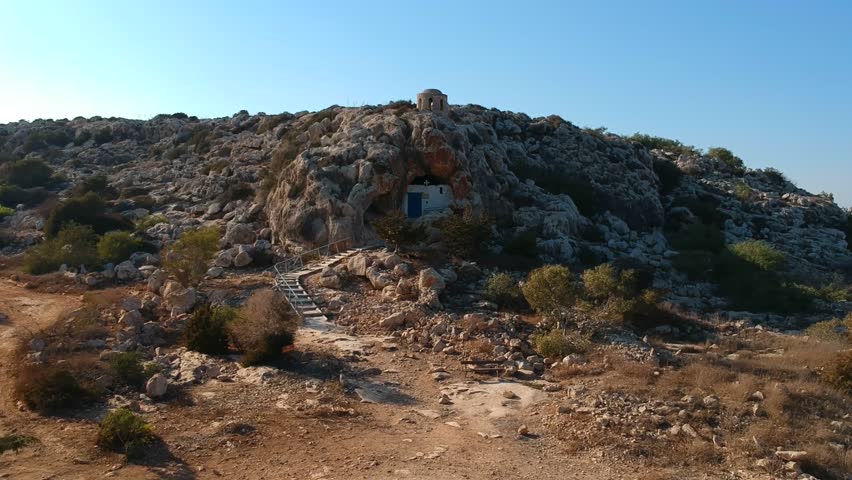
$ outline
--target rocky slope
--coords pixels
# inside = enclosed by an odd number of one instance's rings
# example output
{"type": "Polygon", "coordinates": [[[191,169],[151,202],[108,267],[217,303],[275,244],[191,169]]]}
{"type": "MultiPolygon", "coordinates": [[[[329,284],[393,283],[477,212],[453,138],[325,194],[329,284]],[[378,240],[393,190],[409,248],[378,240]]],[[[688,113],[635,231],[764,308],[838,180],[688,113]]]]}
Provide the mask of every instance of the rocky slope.
{"type": "MultiPolygon", "coordinates": [[[[449,117],[415,111],[411,105],[403,102],[377,107],[349,108],[335,107],[312,113],[270,115],[241,112],[231,117],[201,120],[181,114],[159,116],[147,121],[98,118],[0,124],[0,149],[7,155],[44,157],[68,178],[66,186],[97,173],[105,173],[123,195],[124,215],[138,219],[154,210],[164,214],[169,222],[152,226],[147,233],[159,242],[169,242],[180,231],[209,221],[222,224],[227,233],[218,265],[228,267],[243,252],[242,266],[251,262],[251,253],[282,253],[284,248],[302,248],[343,239],[362,244],[376,240],[370,222],[400,206],[408,184],[423,177],[451,186],[456,211],[468,208],[489,213],[495,221],[494,251],[522,232],[534,232],[539,253],[547,261],[576,262],[582,257],[603,260],[628,257],[667,272],[676,253],[664,233],[664,226],[696,216],[695,201],[712,201],[720,213],[727,243],[749,238],[764,238],[787,253],[794,270],[804,275],[827,275],[849,266],[852,260],[841,228],[848,214],[825,195],[813,195],[768,172],[756,171],[737,172],[715,158],[650,150],[625,138],[581,129],[555,116],[539,118],[475,106],[454,107],[449,117]],[[655,170],[655,162],[674,162],[684,175],[676,189],[666,188],[655,170]],[[734,192],[747,185],[748,199],[734,192]]],[[[39,217],[25,209],[5,221],[21,234],[39,228],[39,217]]],[[[680,277],[671,277],[665,286],[681,285],[680,277]]],[[[429,224],[435,215],[428,215],[420,221],[429,224]]]]}

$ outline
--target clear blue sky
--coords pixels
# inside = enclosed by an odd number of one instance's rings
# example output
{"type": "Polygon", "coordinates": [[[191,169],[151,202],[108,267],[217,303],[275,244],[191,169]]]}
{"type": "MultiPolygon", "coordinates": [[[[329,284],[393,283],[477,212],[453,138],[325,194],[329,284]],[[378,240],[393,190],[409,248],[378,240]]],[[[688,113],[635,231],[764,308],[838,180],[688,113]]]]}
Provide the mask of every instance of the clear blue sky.
{"type": "Polygon", "coordinates": [[[579,1],[431,1],[426,8],[407,1],[143,1],[71,1],[0,0],[0,121],[99,115],[141,118],[179,111],[204,117],[229,115],[241,109],[271,113],[320,109],[332,104],[361,105],[413,97],[422,88],[441,88],[455,104],[473,103],[537,115],[557,114],[580,126],[605,126],[615,133],[644,132],[672,138],[704,148],[717,145],[729,147],[752,167],[775,166],[809,191],[832,191],[841,205],[852,206],[852,1],[579,1]]]}

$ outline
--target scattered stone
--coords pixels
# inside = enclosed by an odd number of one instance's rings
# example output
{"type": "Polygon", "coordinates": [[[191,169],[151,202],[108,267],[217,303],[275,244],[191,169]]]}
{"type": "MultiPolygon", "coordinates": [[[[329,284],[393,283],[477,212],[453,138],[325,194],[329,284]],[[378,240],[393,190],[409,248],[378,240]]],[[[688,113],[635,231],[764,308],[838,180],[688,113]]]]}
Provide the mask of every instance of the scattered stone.
{"type": "Polygon", "coordinates": [[[161,397],[166,394],[168,386],[168,380],[164,375],[157,373],[150,378],[146,384],[146,393],[149,397],[153,398],[157,398],[161,397]]]}

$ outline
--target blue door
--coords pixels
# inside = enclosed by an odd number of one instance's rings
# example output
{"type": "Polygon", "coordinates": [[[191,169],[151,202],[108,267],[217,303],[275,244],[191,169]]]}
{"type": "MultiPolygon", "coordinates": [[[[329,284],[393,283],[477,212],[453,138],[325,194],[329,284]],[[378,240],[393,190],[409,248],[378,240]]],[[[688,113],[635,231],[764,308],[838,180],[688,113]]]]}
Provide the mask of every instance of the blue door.
{"type": "Polygon", "coordinates": [[[410,218],[419,218],[422,214],[422,192],[408,192],[407,195],[407,216],[410,218]]]}

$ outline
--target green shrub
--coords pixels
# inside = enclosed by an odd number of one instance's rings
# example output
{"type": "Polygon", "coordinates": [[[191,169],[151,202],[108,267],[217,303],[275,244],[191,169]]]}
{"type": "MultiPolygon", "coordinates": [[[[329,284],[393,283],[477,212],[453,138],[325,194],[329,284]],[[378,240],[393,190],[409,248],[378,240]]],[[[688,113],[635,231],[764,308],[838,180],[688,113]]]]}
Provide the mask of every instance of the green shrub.
{"type": "Polygon", "coordinates": [[[675,231],[668,232],[667,238],[670,243],[676,250],[683,251],[719,252],[725,248],[725,240],[724,233],[717,224],[691,223],[675,231]]]}
{"type": "Polygon", "coordinates": [[[451,253],[460,257],[468,258],[479,252],[490,239],[492,223],[490,218],[485,213],[474,213],[467,211],[462,215],[452,215],[441,220],[439,227],[445,244],[451,253]]]}
{"type": "Polygon", "coordinates": [[[513,255],[518,255],[533,258],[538,257],[537,238],[537,233],[533,230],[529,230],[515,236],[506,243],[504,247],[504,252],[513,255]]]}
{"type": "Polygon", "coordinates": [[[644,134],[638,132],[627,138],[627,140],[637,142],[641,144],[649,150],[657,149],[671,152],[677,154],[697,155],[700,153],[695,147],[684,145],[680,141],[644,134]]]}
{"type": "Polygon", "coordinates": [[[15,388],[16,396],[26,404],[31,410],[44,414],[51,414],[88,404],[97,397],[92,390],[83,387],[69,370],[53,366],[30,365],[20,369],[15,380],[15,388]]]}
{"type": "Polygon", "coordinates": [[[779,186],[784,186],[789,181],[784,174],[775,168],[770,167],[763,170],[763,172],[769,180],[779,186]]]}
{"type": "Polygon", "coordinates": [[[22,435],[14,434],[8,435],[0,436],[0,455],[7,451],[12,451],[17,452],[24,447],[36,441],[34,438],[22,435]]]}
{"type": "Polygon", "coordinates": [[[418,227],[399,210],[396,210],[372,222],[373,227],[379,237],[390,245],[397,249],[414,245],[414,244],[425,236],[423,229],[418,227]]]}
{"type": "Polygon", "coordinates": [[[723,225],[726,218],[724,214],[718,210],[719,201],[710,195],[702,195],[697,197],[685,196],[674,199],[671,205],[673,207],[687,207],[691,213],[700,219],[702,223],[709,224],[723,225]]]}
{"type": "Polygon", "coordinates": [[[48,186],[53,183],[53,169],[41,159],[35,159],[29,158],[5,163],[0,166],[0,183],[5,183],[23,188],[28,188],[48,186]]]}
{"type": "Polygon", "coordinates": [[[760,247],[753,249],[740,247],[740,256],[731,249],[726,250],[717,255],[715,259],[712,278],[718,285],[719,292],[728,298],[734,309],[773,312],[788,314],[807,310],[811,307],[813,298],[806,292],[786,283],[779,273],[771,268],[777,268],[783,262],[783,256],[779,257],[771,250],[765,250],[760,247]]]}
{"type": "Polygon", "coordinates": [[[100,265],[96,245],[96,236],[89,226],[72,224],[66,226],[53,238],[48,239],[43,242],[28,249],[24,258],[24,270],[32,274],[42,274],[57,271],[63,264],[74,268],[83,265],[91,268],[100,265]]]}
{"type": "Polygon", "coordinates": [[[776,271],[781,268],[785,260],[785,255],[770,244],[761,240],[748,240],[728,246],[729,250],[736,256],[744,261],[752,264],[763,270],[770,271],[776,271]]]}
{"type": "Polygon", "coordinates": [[[654,158],[653,165],[653,169],[660,180],[660,193],[664,195],[669,193],[675,189],[680,183],[682,179],[683,173],[674,162],[664,159],[654,158]]]}
{"type": "Polygon", "coordinates": [[[91,177],[88,177],[74,187],[71,192],[72,196],[79,197],[83,196],[90,192],[93,192],[103,198],[108,199],[112,199],[118,196],[117,190],[109,184],[109,181],[105,175],[96,175],[91,177]]]}
{"type": "Polygon", "coordinates": [[[138,251],[142,248],[142,241],[134,237],[128,232],[116,231],[118,232],[109,232],[100,238],[97,244],[97,249],[98,255],[102,263],[112,263],[116,264],[129,258],[130,255],[138,251]]]}
{"type": "Polygon", "coordinates": [[[113,139],[113,133],[111,127],[103,127],[96,132],[93,137],[96,145],[100,146],[105,143],[111,142],[113,139]]]}
{"type": "Polygon", "coordinates": [[[215,355],[228,353],[228,324],[237,317],[237,311],[229,307],[212,307],[208,305],[203,305],[195,311],[188,321],[184,333],[188,349],[207,354],[215,355]]]}
{"type": "Polygon", "coordinates": [[[27,207],[31,207],[43,202],[50,195],[45,189],[41,187],[26,189],[12,185],[0,185],[0,204],[15,206],[22,204],[27,207]]]}
{"type": "Polygon", "coordinates": [[[501,272],[493,275],[487,280],[483,292],[483,297],[487,300],[495,303],[503,308],[518,309],[523,308],[527,305],[523,293],[517,282],[507,273],[501,272]]]}
{"type": "Polygon", "coordinates": [[[654,313],[656,305],[660,294],[653,289],[640,289],[639,272],[634,269],[625,269],[619,270],[611,264],[603,264],[584,271],[582,275],[583,285],[583,299],[579,304],[581,310],[585,310],[597,322],[607,324],[619,323],[636,319],[641,316],[654,313]]]}
{"type": "Polygon", "coordinates": [[[748,184],[743,181],[738,181],[734,187],[734,195],[741,201],[745,202],[751,199],[754,193],[752,188],[748,184]]]}
{"type": "Polygon", "coordinates": [[[547,332],[534,335],[531,338],[534,350],[543,357],[551,358],[562,358],[568,355],[573,354],[583,353],[589,350],[591,343],[590,338],[574,333],[570,333],[557,329],[553,329],[547,332]]]}
{"type": "Polygon", "coordinates": [[[0,205],[0,219],[1,221],[4,217],[13,215],[15,211],[13,208],[6,207],[2,205],[0,205]]]}
{"type": "Polygon", "coordinates": [[[140,417],[134,414],[128,409],[122,407],[109,412],[100,423],[97,438],[97,444],[102,447],[125,455],[130,459],[140,458],[145,453],[145,449],[154,441],[154,437],[151,426],[140,417]]]}
{"type": "Polygon", "coordinates": [[[110,368],[114,379],[118,384],[133,388],[139,388],[146,379],[141,357],[140,353],[134,352],[123,352],[116,355],[109,362],[110,368]]]}
{"type": "Polygon", "coordinates": [[[184,286],[190,286],[198,284],[203,278],[209,265],[218,249],[219,233],[217,227],[207,227],[183,233],[178,240],[164,250],[162,255],[163,261],[163,268],[184,286]]]}
{"type": "Polygon", "coordinates": [[[164,215],[160,214],[152,214],[147,216],[136,221],[135,230],[138,234],[146,231],[152,227],[158,224],[163,223],[169,223],[168,219],[164,215]]]}
{"type": "Polygon", "coordinates": [[[843,319],[837,319],[824,321],[813,324],[806,329],[805,333],[810,336],[821,340],[828,341],[852,344],[852,312],[843,319]]]}
{"type": "Polygon", "coordinates": [[[707,280],[712,272],[715,262],[715,254],[707,251],[697,250],[687,250],[679,252],[673,260],[673,267],[679,271],[686,273],[691,280],[707,280]]]}
{"type": "Polygon", "coordinates": [[[720,160],[740,175],[744,173],[744,165],[743,161],[729,150],[723,147],[712,147],[708,149],[707,156],[720,160]]]}
{"type": "Polygon", "coordinates": [[[133,226],[131,221],[118,215],[108,213],[105,202],[97,193],[90,192],[81,197],[72,197],[58,204],[51,212],[45,224],[45,232],[48,237],[52,237],[67,224],[72,223],[91,226],[96,233],[101,234],[114,230],[132,230],[133,226]]]}
{"type": "Polygon", "coordinates": [[[530,272],[526,281],[522,287],[524,298],[533,310],[549,319],[558,321],[562,319],[570,308],[575,305],[577,293],[573,283],[572,275],[567,267],[560,265],[546,265],[530,272]]]}
{"type": "Polygon", "coordinates": [[[280,295],[269,289],[255,291],[239,311],[236,317],[228,325],[229,337],[234,346],[244,353],[242,361],[243,365],[254,365],[274,361],[280,358],[284,348],[293,344],[295,334],[300,320],[280,295]]]}
{"type": "Polygon", "coordinates": [[[823,377],[825,381],[844,393],[852,394],[852,350],[838,353],[834,361],[825,368],[823,377]]]}
{"type": "Polygon", "coordinates": [[[92,138],[92,133],[88,130],[81,130],[74,138],[73,142],[75,146],[81,146],[92,138]]]}

